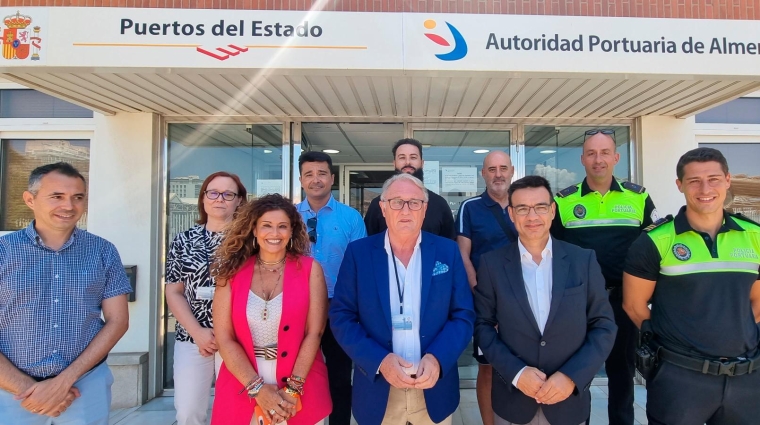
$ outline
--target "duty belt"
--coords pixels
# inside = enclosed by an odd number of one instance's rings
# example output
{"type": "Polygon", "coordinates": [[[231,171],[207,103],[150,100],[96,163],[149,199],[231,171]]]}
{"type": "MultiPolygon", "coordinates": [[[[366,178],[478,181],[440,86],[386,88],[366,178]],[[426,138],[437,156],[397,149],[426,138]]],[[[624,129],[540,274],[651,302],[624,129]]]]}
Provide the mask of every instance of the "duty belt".
{"type": "Polygon", "coordinates": [[[254,353],[255,357],[263,358],[267,360],[277,360],[277,352],[278,348],[276,344],[275,346],[259,347],[254,347],[254,353]]]}
{"type": "Polygon", "coordinates": [[[702,358],[697,358],[684,355],[674,352],[663,347],[659,347],[658,354],[658,358],[683,368],[699,372],[703,374],[718,376],[724,375],[731,376],[738,376],[751,373],[760,368],[760,353],[751,358],[738,357],[733,359],[723,358],[717,360],[713,360],[702,358]]]}

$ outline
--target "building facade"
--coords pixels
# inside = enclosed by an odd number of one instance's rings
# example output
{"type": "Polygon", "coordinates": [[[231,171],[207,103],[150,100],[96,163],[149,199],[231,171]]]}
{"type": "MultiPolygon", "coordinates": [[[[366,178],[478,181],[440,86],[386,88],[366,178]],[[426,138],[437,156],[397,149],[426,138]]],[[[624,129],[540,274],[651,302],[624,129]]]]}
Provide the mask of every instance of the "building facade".
{"type": "Polygon", "coordinates": [[[125,264],[137,266],[135,301],[130,303],[131,326],[109,360],[128,393],[114,401],[124,406],[167,393],[172,387],[171,360],[173,319],[164,305],[163,284],[164,251],[175,234],[191,226],[197,215],[197,194],[204,178],[218,169],[238,173],[252,197],[276,191],[300,201],[297,158],[306,149],[330,152],[335,164],[335,197],[363,212],[392,170],[390,148],[397,139],[411,136],[422,141],[426,187],[446,197],[454,214],[461,201],[485,190],[479,171],[485,153],[497,149],[511,153],[518,176],[543,174],[557,191],[583,178],[584,172],[579,160],[584,130],[597,127],[613,128],[621,158],[615,176],[645,185],[663,214],[675,213],[683,201],[675,186],[675,163],[682,153],[699,145],[720,146],[736,170],[732,208],[757,215],[760,171],[754,160],[760,153],[760,87],[760,1],[612,0],[540,0],[300,1],[296,0],[104,1],[10,0],[3,2],[3,56],[0,60],[0,190],[2,231],[22,228],[31,216],[19,200],[29,171],[41,163],[67,159],[85,172],[89,182],[89,208],[81,226],[115,243],[125,264]]]}

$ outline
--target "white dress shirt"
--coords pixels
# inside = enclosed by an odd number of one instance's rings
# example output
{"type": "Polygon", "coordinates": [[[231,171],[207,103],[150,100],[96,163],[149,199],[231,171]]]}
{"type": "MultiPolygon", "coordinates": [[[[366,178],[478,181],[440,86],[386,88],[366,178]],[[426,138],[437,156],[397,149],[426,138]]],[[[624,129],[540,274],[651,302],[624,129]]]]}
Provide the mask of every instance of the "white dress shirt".
{"type": "Polygon", "coordinates": [[[416,242],[414,250],[407,267],[391,253],[391,248],[387,231],[386,230],[385,241],[385,249],[388,255],[388,262],[390,297],[391,316],[399,315],[401,306],[396,276],[396,270],[398,271],[398,277],[404,298],[403,313],[412,317],[412,330],[392,330],[392,338],[393,352],[403,358],[414,366],[404,369],[407,374],[416,374],[421,357],[420,335],[421,281],[421,253],[420,249],[421,233],[416,242]],[[394,267],[394,260],[397,266],[395,271],[394,267]]]}
{"type": "MultiPolygon", "coordinates": [[[[540,331],[543,334],[550,309],[552,294],[552,239],[550,238],[541,253],[542,258],[540,264],[536,264],[531,254],[518,238],[518,245],[520,255],[522,274],[529,304],[540,331]]],[[[519,379],[525,368],[525,367],[517,373],[512,382],[516,388],[519,379]]]]}

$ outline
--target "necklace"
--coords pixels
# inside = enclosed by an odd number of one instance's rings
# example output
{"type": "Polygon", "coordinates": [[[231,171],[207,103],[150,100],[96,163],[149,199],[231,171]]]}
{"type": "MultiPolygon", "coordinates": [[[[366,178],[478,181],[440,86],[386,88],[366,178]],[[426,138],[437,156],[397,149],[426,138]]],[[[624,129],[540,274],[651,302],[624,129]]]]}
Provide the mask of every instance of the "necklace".
{"type": "MultiPolygon", "coordinates": [[[[264,279],[261,270],[264,266],[258,268],[260,280],[262,288],[262,295],[264,295],[263,299],[265,303],[264,308],[262,312],[262,320],[266,321],[268,317],[268,302],[271,301],[273,295],[280,283],[282,279],[284,270],[284,266],[279,269],[279,274],[275,282],[274,286],[268,295],[263,291],[264,283],[264,279]]],[[[277,269],[267,269],[273,272],[277,269]]],[[[284,263],[284,258],[280,261],[284,263]]],[[[258,262],[261,264],[262,262],[258,262]]]]}
{"type": "Polygon", "coordinates": [[[257,257],[257,259],[258,263],[264,265],[273,266],[281,264],[285,261],[285,257],[277,261],[273,262],[269,262],[261,260],[260,257],[257,257]]]}

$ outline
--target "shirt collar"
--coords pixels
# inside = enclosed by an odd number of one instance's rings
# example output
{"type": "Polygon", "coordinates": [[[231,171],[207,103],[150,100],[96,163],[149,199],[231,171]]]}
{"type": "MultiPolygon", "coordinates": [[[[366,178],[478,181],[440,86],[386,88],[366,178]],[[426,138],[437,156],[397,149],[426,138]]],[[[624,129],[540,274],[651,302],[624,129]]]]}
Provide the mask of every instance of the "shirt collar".
{"type": "MultiPolygon", "coordinates": [[[[581,196],[585,196],[589,193],[594,192],[589,186],[587,182],[587,178],[584,179],[581,185],[581,196]]],[[[622,192],[623,191],[617,179],[613,176],[611,184],[609,190],[614,191],[622,192]]]]}
{"type": "MultiPolygon", "coordinates": [[[[24,230],[27,237],[36,245],[41,246],[47,248],[36,230],[34,226],[36,220],[32,220],[28,226],[24,230]]],[[[59,250],[60,251],[69,246],[76,238],[82,230],[77,227],[75,227],[73,232],[69,239],[59,250]]]]}
{"type": "MultiPolygon", "coordinates": [[[[686,206],[682,206],[678,213],[674,219],[674,227],[676,234],[681,234],[689,231],[693,231],[700,234],[691,226],[686,216],[686,206]]],[[[744,231],[744,229],[735,222],[728,212],[724,210],[723,212],[724,216],[723,223],[718,233],[728,232],[730,230],[744,231]]]]}
{"type": "MultiPolygon", "coordinates": [[[[313,211],[311,208],[307,198],[295,206],[299,212],[310,212],[316,215],[317,212],[313,211]]],[[[335,211],[337,202],[331,194],[328,201],[323,208],[328,208],[333,211],[335,211]]]]}
{"type": "MultiPolygon", "coordinates": [[[[390,255],[391,251],[391,248],[389,238],[389,234],[387,230],[385,231],[384,244],[385,249],[390,255]]],[[[420,245],[422,236],[422,232],[420,230],[417,240],[415,244],[415,251],[420,245]]]]}
{"type": "MultiPolygon", "coordinates": [[[[548,258],[552,258],[552,248],[553,250],[552,238],[550,237],[545,247],[542,251],[541,255],[543,260],[548,258]]],[[[521,259],[527,259],[532,260],[532,255],[525,247],[522,243],[518,237],[518,247],[520,254],[521,259]]]]}

